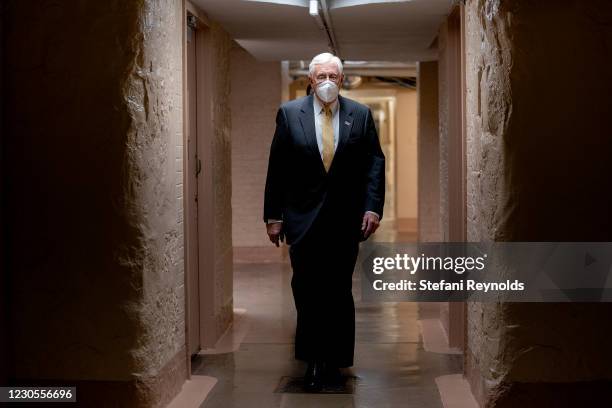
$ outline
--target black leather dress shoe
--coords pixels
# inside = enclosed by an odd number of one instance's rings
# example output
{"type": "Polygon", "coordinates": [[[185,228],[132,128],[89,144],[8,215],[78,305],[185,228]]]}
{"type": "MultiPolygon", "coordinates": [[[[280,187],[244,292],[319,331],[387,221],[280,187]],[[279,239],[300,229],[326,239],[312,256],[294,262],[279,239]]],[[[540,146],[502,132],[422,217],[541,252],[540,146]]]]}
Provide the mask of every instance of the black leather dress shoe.
{"type": "Polygon", "coordinates": [[[324,376],[325,383],[337,385],[342,383],[344,379],[339,368],[333,365],[325,365],[324,376]]]}
{"type": "Polygon", "coordinates": [[[304,378],[304,387],[306,391],[313,392],[319,391],[322,387],[323,379],[323,365],[318,362],[309,362],[306,371],[304,378]]]}

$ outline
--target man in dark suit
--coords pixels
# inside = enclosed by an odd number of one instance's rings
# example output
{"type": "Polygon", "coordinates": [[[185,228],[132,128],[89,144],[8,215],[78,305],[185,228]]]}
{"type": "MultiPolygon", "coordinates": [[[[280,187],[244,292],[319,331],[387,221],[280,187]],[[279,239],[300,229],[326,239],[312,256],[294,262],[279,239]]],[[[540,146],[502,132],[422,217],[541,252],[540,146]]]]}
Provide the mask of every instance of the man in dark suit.
{"type": "Polygon", "coordinates": [[[360,242],[368,238],[377,228],[383,213],[385,186],[385,158],[381,149],[371,110],[367,107],[337,94],[343,79],[342,62],[329,52],[315,56],[310,65],[309,79],[314,93],[283,104],[277,112],[275,134],[271,145],[264,201],[264,220],[270,240],[278,246],[284,236],[290,247],[290,258],[293,271],[292,288],[297,311],[297,324],[295,344],[295,358],[309,362],[305,379],[305,386],[313,391],[320,388],[327,379],[339,377],[339,368],[353,366],[355,331],[355,313],[352,292],[352,277],[360,242]]]}

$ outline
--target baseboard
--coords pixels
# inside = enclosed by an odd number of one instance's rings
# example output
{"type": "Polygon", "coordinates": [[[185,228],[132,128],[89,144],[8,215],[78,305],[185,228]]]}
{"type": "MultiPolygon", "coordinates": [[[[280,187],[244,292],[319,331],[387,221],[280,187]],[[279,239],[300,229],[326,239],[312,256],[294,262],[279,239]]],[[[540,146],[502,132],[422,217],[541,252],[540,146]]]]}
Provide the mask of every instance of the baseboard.
{"type": "Polygon", "coordinates": [[[472,394],[468,383],[462,374],[452,374],[435,378],[435,380],[444,408],[479,408],[479,405],[472,394]]]}
{"type": "Polygon", "coordinates": [[[216,378],[208,376],[196,375],[192,375],[190,379],[186,381],[182,388],[180,393],[179,393],[166,408],[197,408],[201,406],[210,392],[217,382],[216,378]]]}

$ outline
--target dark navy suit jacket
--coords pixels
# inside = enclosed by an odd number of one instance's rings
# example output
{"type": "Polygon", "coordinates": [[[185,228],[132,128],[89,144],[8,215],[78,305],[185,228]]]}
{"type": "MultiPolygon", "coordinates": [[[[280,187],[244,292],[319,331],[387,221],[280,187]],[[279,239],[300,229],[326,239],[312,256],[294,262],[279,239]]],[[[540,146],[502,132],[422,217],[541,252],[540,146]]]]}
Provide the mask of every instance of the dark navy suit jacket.
{"type": "Polygon", "coordinates": [[[283,219],[283,231],[288,244],[296,244],[302,239],[324,206],[329,219],[329,233],[340,239],[360,239],[362,219],[365,211],[374,211],[382,217],[385,192],[385,158],[381,148],[371,111],[368,107],[350,99],[339,96],[339,140],[329,172],[325,170],[316,141],[313,94],[282,104],[277,113],[276,128],[270,151],[264,202],[264,220],[283,219]]]}

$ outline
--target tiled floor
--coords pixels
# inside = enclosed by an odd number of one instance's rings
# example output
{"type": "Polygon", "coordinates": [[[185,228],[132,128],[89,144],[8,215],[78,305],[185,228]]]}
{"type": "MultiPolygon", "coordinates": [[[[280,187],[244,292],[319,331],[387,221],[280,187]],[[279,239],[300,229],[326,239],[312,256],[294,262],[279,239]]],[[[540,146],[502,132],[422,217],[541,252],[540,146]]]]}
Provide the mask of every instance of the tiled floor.
{"type": "Polygon", "coordinates": [[[199,355],[193,360],[192,371],[196,374],[215,377],[218,381],[201,407],[218,408],[327,407],[398,407],[441,408],[442,404],[435,380],[439,376],[461,372],[461,356],[428,352],[424,350],[417,320],[419,319],[418,306],[414,303],[365,303],[360,301],[359,273],[355,272],[354,289],[356,305],[356,350],[355,365],[350,373],[356,376],[354,394],[284,394],[273,393],[283,376],[302,376],[304,369],[303,364],[293,360],[293,341],[295,313],[290,286],[291,270],[288,264],[240,264],[235,266],[235,307],[245,309],[249,329],[237,352],[212,355],[199,355]]]}

